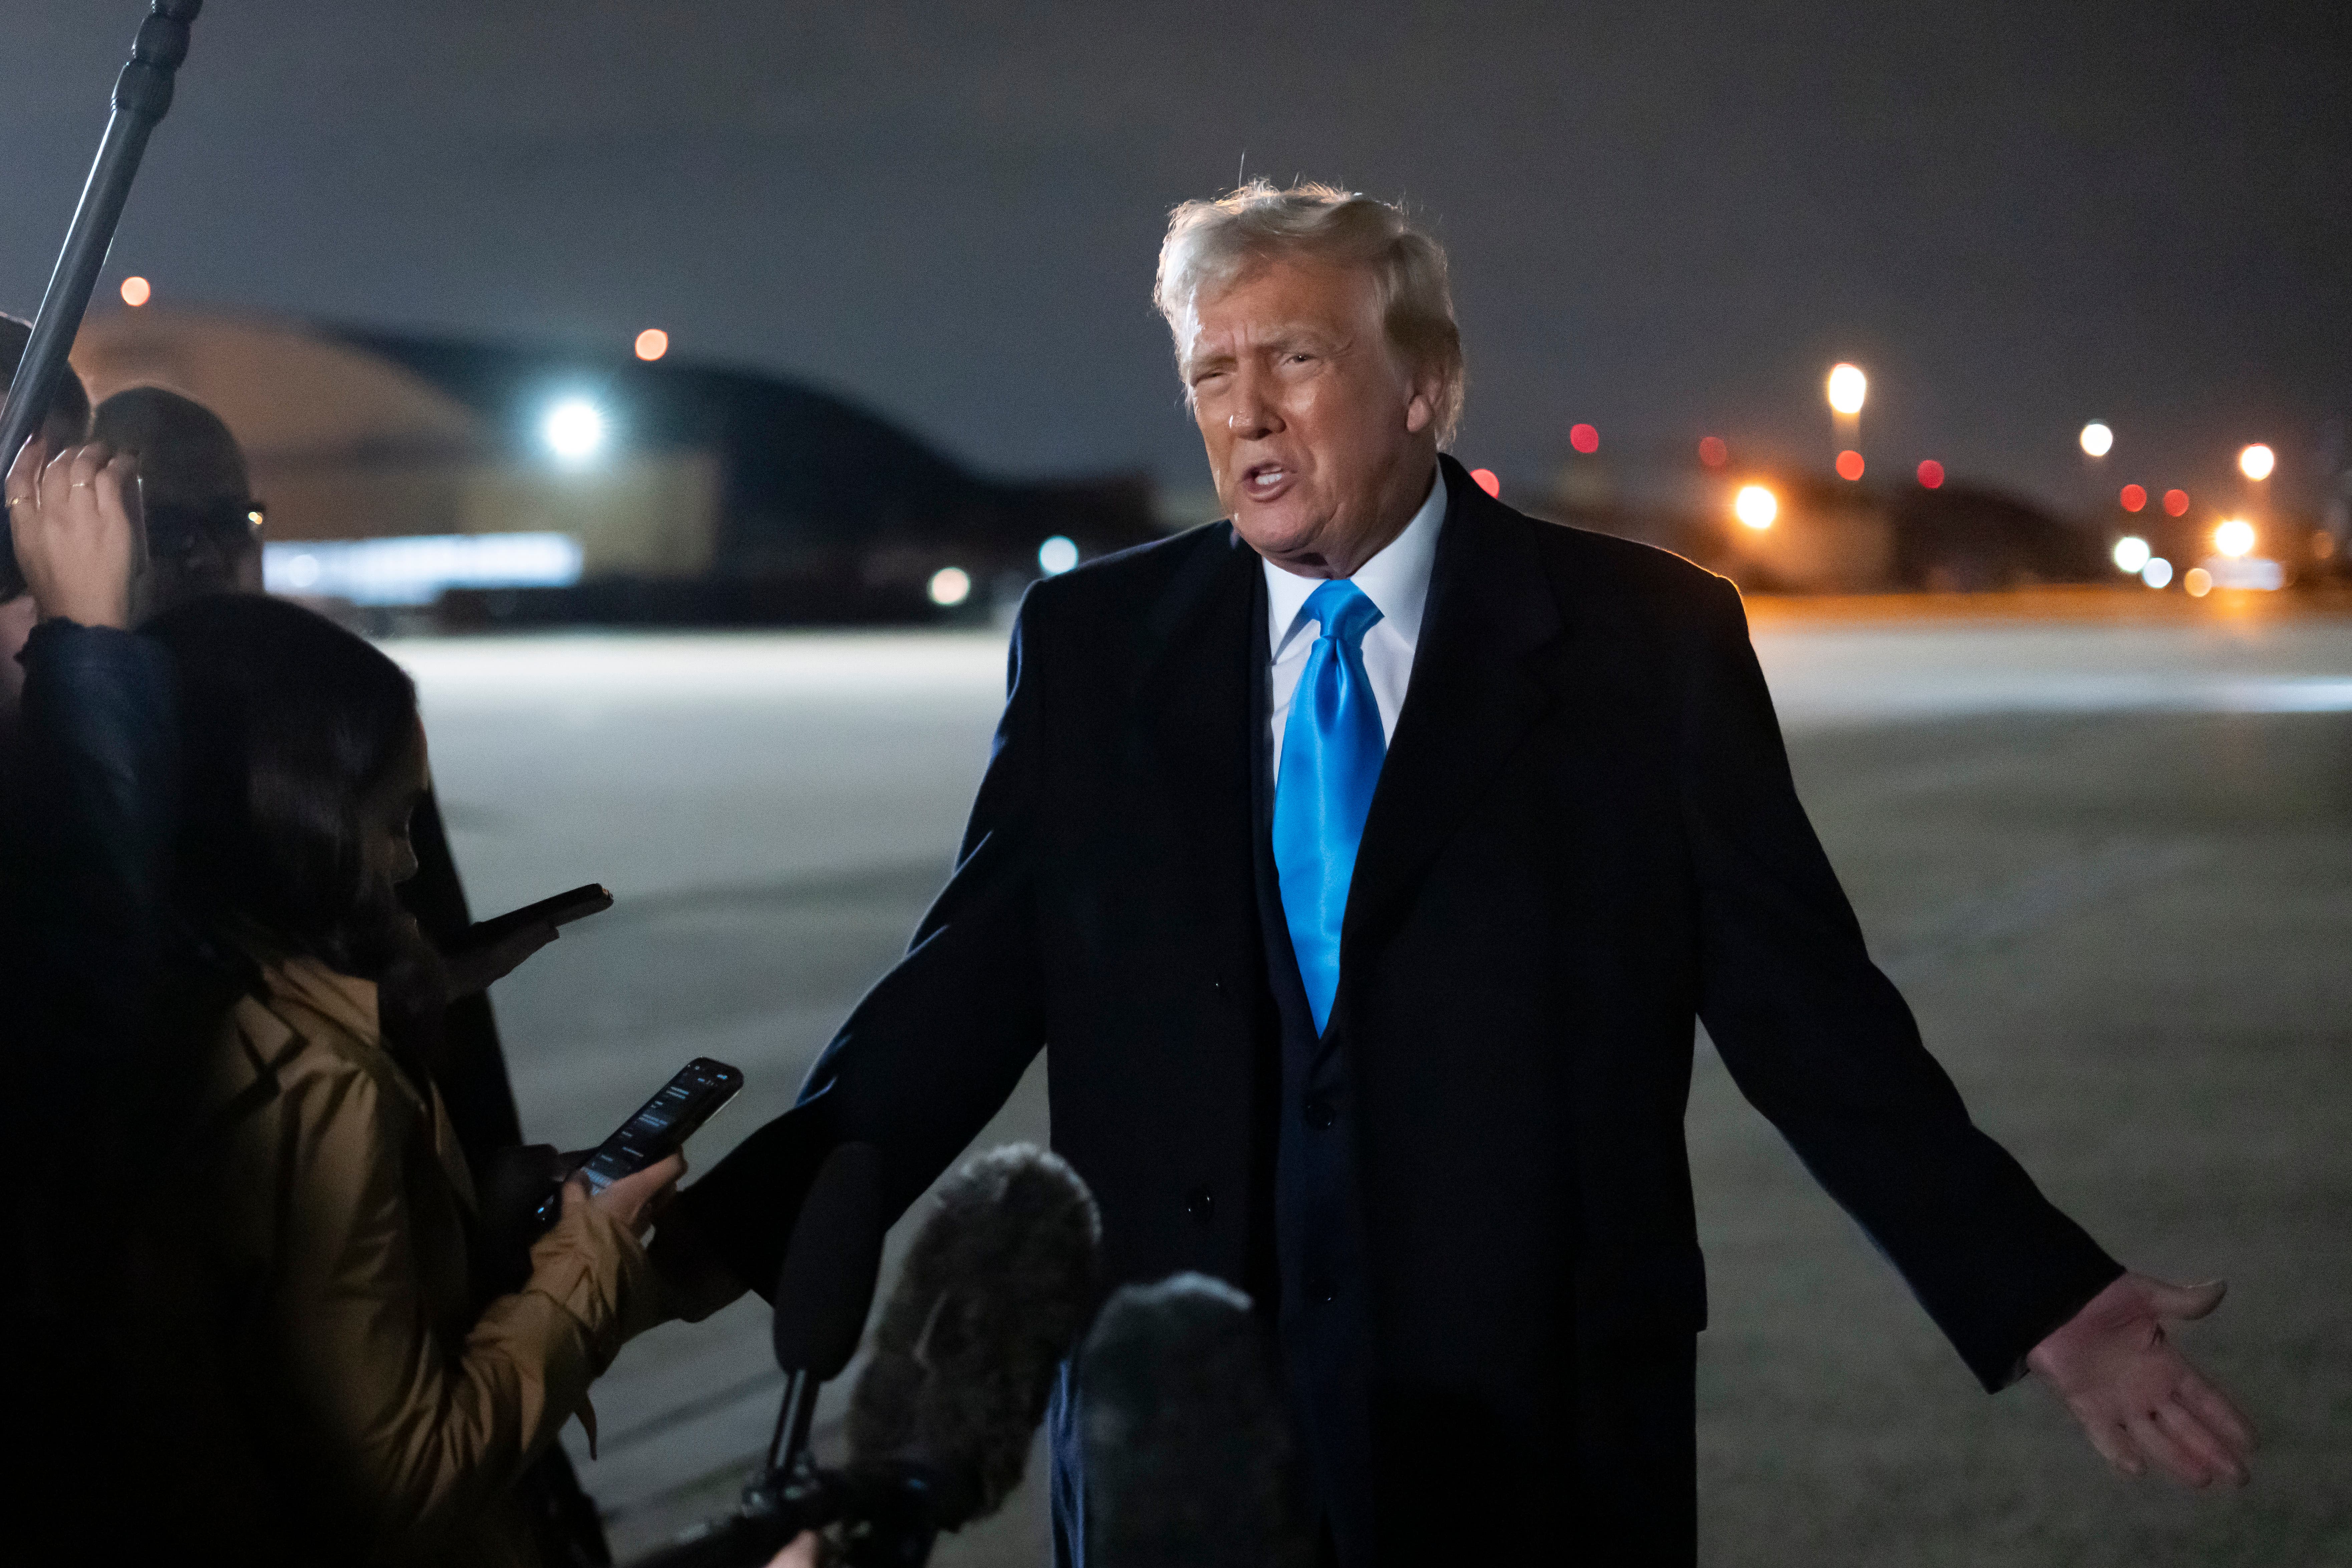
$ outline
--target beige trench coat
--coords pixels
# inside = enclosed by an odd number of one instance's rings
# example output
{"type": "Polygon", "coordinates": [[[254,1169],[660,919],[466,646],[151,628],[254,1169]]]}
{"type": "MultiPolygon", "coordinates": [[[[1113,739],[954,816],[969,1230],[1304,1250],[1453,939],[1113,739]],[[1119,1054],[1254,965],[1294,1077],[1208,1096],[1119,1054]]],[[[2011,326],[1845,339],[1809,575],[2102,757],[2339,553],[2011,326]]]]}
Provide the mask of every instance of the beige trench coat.
{"type": "Polygon", "coordinates": [[[226,1330],[218,1366],[268,1493],[287,1500],[325,1561],[492,1565],[530,1563],[533,1552],[510,1487],[575,1413],[593,1424],[586,1392],[625,1339],[668,1314],[667,1299],[637,1241],[599,1208],[576,1203],[533,1248],[527,1285],[478,1310],[469,1284],[468,1239],[476,1196],[438,1094],[417,1087],[381,1046],[374,985],[299,958],[266,969],[268,998],[240,1000],[215,1036],[195,1144],[164,1205],[181,1255],[200,1258],[214,1309],[199,1314],[226,1330]]]}

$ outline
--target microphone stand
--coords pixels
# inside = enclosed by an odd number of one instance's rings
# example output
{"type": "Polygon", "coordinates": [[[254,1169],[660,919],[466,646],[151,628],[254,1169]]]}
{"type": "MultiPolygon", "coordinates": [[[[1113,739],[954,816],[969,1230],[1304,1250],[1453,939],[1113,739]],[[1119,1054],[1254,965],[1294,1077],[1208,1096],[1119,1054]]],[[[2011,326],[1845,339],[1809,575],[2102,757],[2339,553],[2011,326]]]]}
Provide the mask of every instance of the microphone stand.
{"type": "MultiPolygon", "coordinates": [[[[152,0],[112,92],[111,114],[0,415],[0,470],[11,463],[41,423],[67,361],[152,132],[172,106],[177,68],[187,56],[191,26],[204,0],[152,0]]],[[[10,544],[0,535],[0,598],[12,597],[23,585],[10,544]]]]}
{"type": "Polygon", "coordinates": [[[854,1568],[920,1568],[928,1560],[944,1520],[959,1520],[971,1511],[971,1503],[947,1476],[925,1466],[907,1463],[845,1470],[817,1467],[807,1444],[820,1380],[806,1371],[789,1372],[776,1426],[762,1469],[747,1486],[735,1513],[699,1527],[672,1545],[637,1561],[631,1568],[761,1568],[803,1531],[846,1524],[845,1561],[854,1568]]]}

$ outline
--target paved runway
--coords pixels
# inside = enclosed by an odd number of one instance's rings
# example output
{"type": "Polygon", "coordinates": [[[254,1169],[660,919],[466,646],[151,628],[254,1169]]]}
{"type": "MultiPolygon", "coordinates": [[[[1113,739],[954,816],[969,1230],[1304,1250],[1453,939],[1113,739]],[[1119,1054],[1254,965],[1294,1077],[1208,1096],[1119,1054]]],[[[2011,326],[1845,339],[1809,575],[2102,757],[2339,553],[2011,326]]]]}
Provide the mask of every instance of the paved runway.
{"type": "MultiPolygon", "coordinates": [[[[1985,1399],[1885,1268],[1733,1089],[1704,1045],[1689,1121],[1715,1317],[1701,1351],[1703,1559],[1710,1564],[2352,1563],[2352,1032],[2343,961],[2352,931],[2352,620],[2207,606],[2150,617],[2074,616],[1973,601],[1968,616],[1759,605],[1757,635],[1808,803],[1880,954],[1979,1116],[2107,1247],[2149,1270],[2230,1277],[2234,1294],[2212,1324],[2189,1331],[2193,1352],[2241,1392],[2270,1439],[2252,1492],[2210,1500],[2113,1481],[2036,1388],[1985,1399]]],[[[438,781],[478,914],[602,879],[620,900],[500,986],[498,1001],[530,1133],[570,1147],[597,1139],[682,1059],[699,1052],[740,1064],[751,1087],[693,1151],[705,1163],[785,1104],[840,1016],[894,956],[944,874],[1002,695],[1003,636],[999,634],[575,636],[394,643],[424,689],[438,781]]],[[[756,1302],[632,1345],[597,1392],[603,1458],[582,1466],[625,1557],[727,1501],[772,1417],[776,1390],[756,1302]]],[[[942,1564],[1036,1563],[1044,1533],[1033,1485],[997,1521],[941,1545],[942,1564]]],[[[1034,1069],[981,1142],[1045,1136],[1043,1072],[1034,1069]]]]}

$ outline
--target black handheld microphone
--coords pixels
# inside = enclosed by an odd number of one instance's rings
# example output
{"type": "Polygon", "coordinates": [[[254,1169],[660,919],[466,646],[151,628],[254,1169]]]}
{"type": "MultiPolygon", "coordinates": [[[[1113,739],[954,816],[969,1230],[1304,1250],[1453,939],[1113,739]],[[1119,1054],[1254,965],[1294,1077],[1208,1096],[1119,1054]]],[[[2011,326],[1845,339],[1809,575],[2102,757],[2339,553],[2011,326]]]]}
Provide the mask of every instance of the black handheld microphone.
{"type": "MultiPolygon", "coordinates": [[[[1101,1223],[1091,1194],[1066,1161],[1031,1144],[992,1150],[970,1160],[940,1188],[876,1328],[870,1360],[854,1392],[846,1426],[853,1474],[897,1473],[923,1493],[930,1530],[951,1529],[994,1512],[1019,1482],[1058,1368],[1076,1344],[1091,1307],[1098,1261],[1101,1223]]],[[[912,1543],[875,1558],[920,1562],[912,1543]]]]}
{"type": "Polygon", "coordinates": [[[772,1342],[778,1367],[787,1375],[786,1392],[768,1458],[769,1472],[788,1472],[805,1450],[819,1386],[840,1374],[856,1351],[873,1300],[887,1226],[879,1152],[866,1143],[845,1143],[832,1151],[809,1190],[793,1230],[773,1297],[772,1342]]]}
{"type": "Polygon", "coordinates": [[[1099,1568],[1304,1568],[1315,1560],[1295,1430],[1272,1365],[1265,1328],[1255,1321],[1247,1295],[1200,1274],[1179,1274],[1151,1286],[1126,1286],[1111,1297],[1087,1339],[1079,1362],[1087,1560],[1099,1568]]]}
{"type": "Polygon", "coordinates": [[[832,1150],[803,1200],[776,1281],[771,1342],[786,1386],[763,1472],[746,1490],[743,1507],[732,1516],[697,1530],[636,1564],[635,1568],[747,1568],[765,1563],[803,1529],[819,1528],[841,1517],[852,1502],[835,1479],[817,1472],[806,1462],[810,1426],[820,1386],[841,1373],[856,1352],[874,1295],[887,1223],[878,1151],[866,1143],[845,1143],[832,1150]]]}

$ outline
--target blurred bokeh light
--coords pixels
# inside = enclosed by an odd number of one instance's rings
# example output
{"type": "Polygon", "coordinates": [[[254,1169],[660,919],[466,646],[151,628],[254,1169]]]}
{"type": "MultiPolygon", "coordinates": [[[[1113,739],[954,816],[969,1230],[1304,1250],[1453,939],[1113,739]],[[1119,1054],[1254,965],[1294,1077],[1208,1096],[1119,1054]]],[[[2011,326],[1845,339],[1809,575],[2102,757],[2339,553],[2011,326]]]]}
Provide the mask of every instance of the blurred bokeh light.
{"type": "Polygon", "coordinates": [[[1945,470],[1940,462],[1933,459],[1926,459],[1917,466],[1916,474],[1917,481],[1923,488],[1933,489],[1940,488],[1945,479],[1945,470]]]}
{"type": "Polygon", "coordinates": [[[640,332],[635,340],[635,353],[639,360],[649,362],[659,360],[668,351],[669,342],[667,331],[657,328],[648,328],[640,332]]]}
{"type": "Polygon", "coordinates": [[[1836,471],[1842,479],[1851,481],[1860,480],[1865,469],[1864,460],[1859,452],[1851,448],[1839,452],[1835,465],[1836,471]]]}
{"type": "Polygon", "coordinates": [[[152,287],[146,277],[134,275],[124,279],[120,287],[121,296],[126,305],[135,308],[145,306],[152,297],[152,287]]]}
{"type": "Polygon", "coordinates": [[[2103,422],[2095,420],[2086,424],[2080,432],[2079,440],[2082,449],[2088,455],[2095,458],[2104,457],[2111,450],[2114,439],[2112,429],[2103,422]]]}
{"type": "Polygon", "coordinates": [[[1769,528],[1778,515],[1778,500],[1767,487],[1750,484],[1742,488],[1736,496],[1734,506],[1735,514],[1740,522],[1752,530],[1762,531],[1769,528]]]}
{"type": "Polygon", "coordinates": [[[1588,423],[1580,423],[1572,426],[1570,433],[1570,444],[1577,452],[1589,455],[1597,451],[1600,442],[1597,427],[1588,423]]]}
{"type": "Polygon", "coordinates": [[[2136,484],[2127,484],[2121,489],[2119,499],[2121,506],[2126,511],[2136,513],[2140,511],[2147,506],[2147,493],[2142,486],[2136,484]]]}
{"type": "Polygon", "coordinates": [[[1842,363],[1832,367],[1827,380],[1827,397],[1832,409],[1838,414],[1850,416],[1859,415],[1865,403],[1867,392],[1867,378],[1860,368],[1851,363],[1842,363]]]}
{"type": "Polygon", "coordinates": [[[2239,455],[2239,466],[2242,473],[2249,479],[2258,481],[2266,480],[2273,473],[2275,464],[2275,456],[2272,448],[2264,444],[2257,443],[2247,446],[2239,455]]]}

